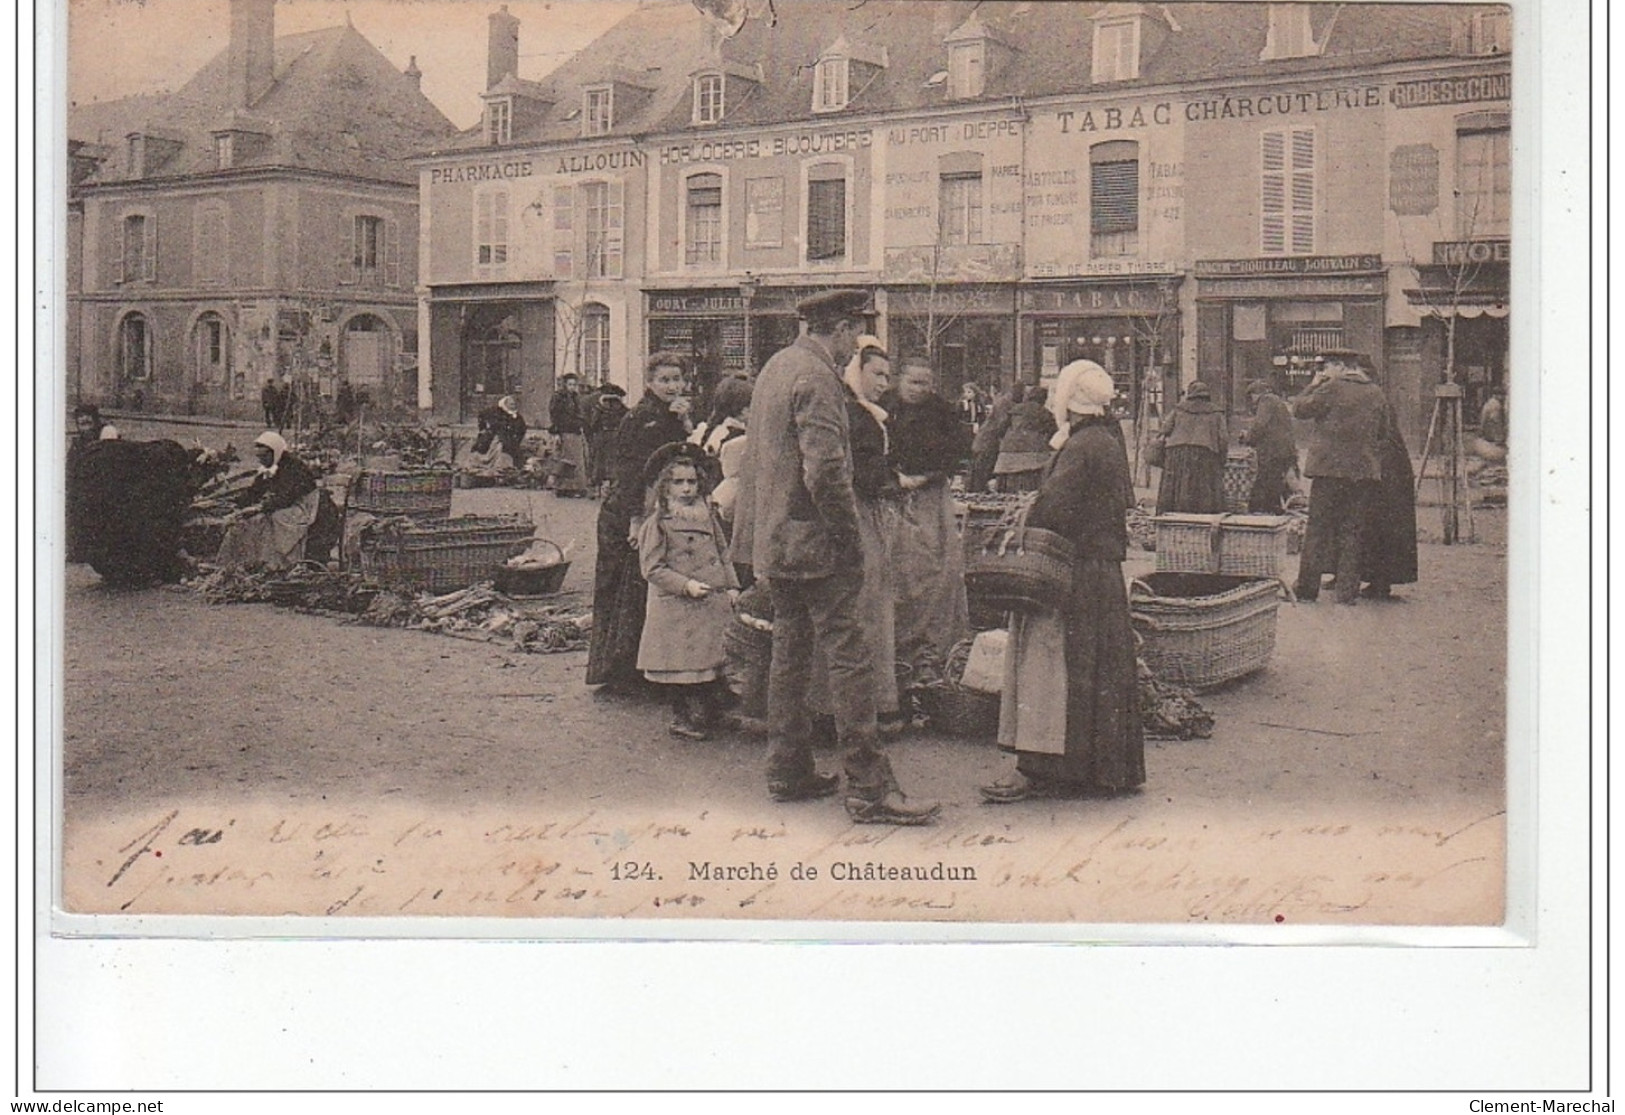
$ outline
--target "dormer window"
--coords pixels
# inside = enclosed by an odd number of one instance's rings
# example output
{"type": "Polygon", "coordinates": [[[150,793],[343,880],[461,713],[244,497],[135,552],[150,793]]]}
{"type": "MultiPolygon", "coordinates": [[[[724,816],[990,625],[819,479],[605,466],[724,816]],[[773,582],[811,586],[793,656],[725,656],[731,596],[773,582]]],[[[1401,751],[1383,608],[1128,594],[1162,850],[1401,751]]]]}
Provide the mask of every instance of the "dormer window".
{"type": "Polygon", "coordinates": [[[721,73],[707,73],[696,76],[694,84],[694,102],[693,123],[698,124],[713,124],[721,122],[724,115],[724,79],[721,73]]]}
{"type": "Polygon", "coordinates": [[[948,79],[948,97],[956,99],[966,99],[980,96],[985,88],[986,48],[984,39],[953,44],[950,48],[948,79]]]}
{"type": "Polygon", "coordinates": [[[488,100],[486,106],[486,142],[491,145],[502,145],[512,141],[512,99],[504,97],[488,100]]]}
{"type": "Polygon", "coordinates": [[[132,134],[127,137],[126,158],[126,172],[129,177],[140,178],[144,172],[145,137],[140,134],[132,134]]]}
{"type": "Polygon", "coordinates": [[[606,85],[587,89],[584,93],[582,121],[583,120],[583,136],[596,136],[608,134],[613,126],[613,86],[606,85]]]}
{"type": "Polygon", "coordinates": [[[1319,46],[1314,39],[1311,23],[1311,5],[1303,3],[1273,3],[1268,6],[1268,28],[1266,41],[1261,60],[1269,60],[1311,57],[1319,54],[1319,46]]]}
{"type": "Polygon", "coordinates": [[[233,137],[230,132],[215,134],[214,139],[215,162],[217,170],[226,170],[231,169],[233,162],[233,137]]]}
{"type": "Polygon", "coordinates": [[[814,112],[838,111],[845,108],[849,100],[849,59],[842,56],[830,56],[819,60],[815,71],[814,112]]]}
{"type": "Polygon", "coordinates": [[[1092,74],[1094,83],[1101,83],[1133,80],[1139,77],[1140,35],[1140,18],[1130,18],[1096,22],[1094,32],[1092,74]]]}
{"type": "Polygon", "coordinates": [[[1511,48],[1511,17],[1509,12],[1503,10],[1472,14],[1469,32],[1471,53],[1478,55],[1496,55],[1509,53],[1511,48]]]}

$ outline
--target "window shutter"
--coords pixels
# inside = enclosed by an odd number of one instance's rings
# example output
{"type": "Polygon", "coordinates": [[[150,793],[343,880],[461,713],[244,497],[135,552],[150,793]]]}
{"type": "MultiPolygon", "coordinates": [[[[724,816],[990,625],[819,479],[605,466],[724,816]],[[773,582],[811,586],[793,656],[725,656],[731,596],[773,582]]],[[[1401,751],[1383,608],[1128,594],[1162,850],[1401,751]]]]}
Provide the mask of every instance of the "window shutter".
{"type": "Polygon", "coordinates": [[[496,265],[506,265],[508,258],[509,237],[508,232],[508,191],[504,189],[493,192],[490,196],[492,211],[492,262],[496,265]]]}
{"type": "Polygon", "coordinates": [[[1138,174],[1139,166],[1137,161],[1096,162],[1091,168],[1091,212],[1092,232],[1097,234],[1133,231],[1138,229],[1138,174]]]}
{"type": "Polygon", "coordinates": [[[833,260],[842,258],[846,253],[845,204],[845,178],[833,178],[808,181],[807,241],[807,259],[812,260],[833,260]]]}
{"type": "Polygon", "coordinates": [[[155,217],[149,215],[143,222],[144,237],[142,267],[142,279],[148,282],[154,282],[156,278],[156,222],[155,217]]]}
{"type": "Polygon", "coordinates": [[[574,249],[574,191],[571,185],[554,186],[553,195],[553,241],[554,273],[557,278],[570,278],[572,273],[574,249]]]}
{"type": "Polygon", "coordinates": [[[1292,214],[1291,237],[1291,250],[1293,254],[1307,255],[1313,253],[1315,240],[1314,232],[1316,203],[1315,188],[1315,131],[1309,128],[1292,129],[1291,208],[1292,214]]]}
{"type": "Polygon", "coordinates": [[[386,285],[392,287],[400,286],[400,227],[399,220],[391,217],[385,221],[386,243],[386,252],[384,264],[386,285]]]}
{"type": "Polygon", "coordinates": [[[343,248],[338,273],[340,283],[357,283],[359,279],[359,255],[360,245],[358,241],[357,218],[353,215],[346,215],[342,220],[343,238],[343,248]]]}
{"type": "Polygon", "coordinates": [[[115,227],[115,250],[113,258],[113,283],[120,284],[126,281],[125,266],[126,253],[125,242],[128,235],[128,217],[119,221],[115,227]]]}
{"type": "Polygon", "coordinates": [[[608,196],[604,253],[604,278],[622,278],[624,242],[624,182],[614,181],[608,184],[608,196]]]}
{"type": "Polygon", "coordinates": [[[477,267],[488,267],[492,261],[492,199],[490,193],[483,193],[476,196],[475,202],[476,216],[475,240],[476,248],[475,263],[477,267]]]}
{"type": "Polygon", "coordinates": [[[1286,251],[1286,214],[1285,133],[1277,129],[1262,133],[1261,218],[1260,246],[1262,255],[1281,255],[1286,251]]]}

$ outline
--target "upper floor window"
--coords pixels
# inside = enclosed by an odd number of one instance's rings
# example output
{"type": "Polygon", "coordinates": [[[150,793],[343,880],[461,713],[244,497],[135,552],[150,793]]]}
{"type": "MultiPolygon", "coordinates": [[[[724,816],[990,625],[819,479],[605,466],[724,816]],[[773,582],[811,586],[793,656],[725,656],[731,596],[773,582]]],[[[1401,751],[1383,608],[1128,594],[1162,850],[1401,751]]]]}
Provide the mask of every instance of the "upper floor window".
{"type": "Polygon", "coordinates": [[[155,222],[150,216],[142,214],[132,214],[123,219],[119,243],[120,257],[118,266],[119,282],[126,283],[139,281],[152,282],[156,278],[156,266],[155,222]]]}
{"type": "Polygon", "coordinates": [[[1479,55],[1507,54],[1511,48],[1511,13],[1505,10],[1472,14],[1469,32],[1469,46],[1472,53],[1479,55]]]}
{"type": "Polygon", "coordinates": [[[225,207],[217,203],[208,203],[198,208],[194,252],[194,275],[199,285],[213,285],[223,283],[227,276],[228,247],[226,242],[227,216],[225,207]]]}
{"type": "Polygon", "coordinates": [[[713,124],[722,121],[724,113],[724,77],[720,74],[702,74],[695,78],[694,91],[694,108],[693,119],[696,124],[713,124]]]}
{"type": "Polygon", "coordinates": [[[581,207],[584,219],[583,238],[586,278],[621,278],[624,247],[624,188],[622,182],[587,182],[581,186],[581,207]]]}
{"type": "Polygon", "coordinates": [[[957,99],[973,98],[982,95],[985,85],[985,41],[957,43],[950,47],[948,81],[948,96],[957,99]]]}
{"type": "Polygon", "coordinates": [[[1111,141],[1094,145],[1090,150],[1090,225],[1092,257],[1132,256],[1138,254],[1139,208],[1139,144],[1133,141],[1111,141]]]}
{"type": "Polygon", "coordinates": [[[685,245],[685,263],[691,265],[715,264],[721,262],[722,230],[722,178],[720,174],[706,173],[690,176],[687,181],[685,245]]]}
{"type": "Polygon", "coordinates": [[[502,274],[507,264],[509,251],[509,192],[505,187],[478,192],[475,199],[475,261],[477,275],[493,276],[502,274]]]}
{"type": "Polygon", "coordinates": [[[1092,66],[1093,81],[1097,83],[1132,80],[1139,76],[1139,18],[1097,22],[1094,31],[1092,66]]]}
{"type": "Polygon", "coordinates": [[[811,167],[808,172],[806,218],[806,258],[810,261],[842,261],[847,255],[846,171],[844,165],[827,163],[811,167]]]}
{"type": "Polygon", "coordinates": [[[1265,46],[1261,56],[1263,60],[1308,57],[1319,53],[1319,48],[1314,39],[1311,22],[1311,5],[1303,3],[1273,3],[1268,6],[1268,26],[1265,46]]]}
{"type": "Polygon", "coordinates": [[[510,98],[497,98],[488,101],[486,105],[486,142],[491,145],[499,145],[511,142],[512,134],[512,102],[510,98]]]}
{"type": "Polygon", "coordinates": [[[821,59],[817,64],[815,72],[814,111],[836,111],[846,107],[849,99],[849,60],[841,55],[821,59]]]}
{"type": "Polygon", "coordinates": [[[980,243],[982,239],[983,185],[981,172],[942,173],[939,183],[940,240],[943,245],[960,245],[980,243]]]}
{"type": "Polygon", "coordinates": [[[1313,127],[1293,127],[1267,130],[1261,135],[1261,254],[1267,256],[1313,254],[1315,246],[1316,181],[1316,133],[1313,127]]]}
{"type": "Polygon", "coordinates": [[[582,310],[580,333],[579,366],[583,380],[589,385],[598,385],[608,382],[610,366],[610,314],[608,308],[598,303],[588,303],[582,310]]]}
{"type": "Polygon", "coordinates": [[[1509,236],[1511,219],[1510,119],[1506,113],[1486,112],[1462,116],[1457,123],[1457,215],[1458,235],[1463,239],[1509,236]]]}
{"type": "Polygon", "coordinates": [[[613,126],[613,86],[605,86],[586,90],[584,94],[583,117],[583,133],[586,137],[608,134],[613,126]]]}

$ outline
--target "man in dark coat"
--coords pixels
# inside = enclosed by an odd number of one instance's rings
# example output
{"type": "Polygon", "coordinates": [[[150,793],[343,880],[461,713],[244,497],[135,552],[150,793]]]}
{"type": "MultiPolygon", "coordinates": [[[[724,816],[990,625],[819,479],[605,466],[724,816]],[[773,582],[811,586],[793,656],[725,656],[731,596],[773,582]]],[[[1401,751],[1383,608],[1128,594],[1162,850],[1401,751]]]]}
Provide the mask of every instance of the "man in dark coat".
{"type": "Polygon", "coordinates": [[[1322,572],[1335,572],[1338,603],[1356,604],[1360,582],[1362,542],[1369,510],[1381,487],[1384,425],[1389,406],[1381,389],[1359,367],[1359,354],[1337,350],[1323,354],[1324,368],[1292,405],[1295,416],[1313,422],[1304,472],[1311,480],[1310,512],[1296,586],[1299,599],[1310,603],[1318,598],[1322,572]]]}
{"type": "Polygon", "coordinates": [[[265,425],[270,429],[280,430],[284,424],[288,405],[288,392],[273,378],[268,378],[261,394],[262,407],[264,412],[265,425]]]}
{"type": "Polygon", "coordinates": [[[813,296],[797,306],[808,332],[765,363],[754,390],[733,545],[734,560],[752,565],[756,577],[769,583],[775,611],[768,703],[771,738],[768,767],[769,792],[776,801],[797,801],[825,797],[837,791],[837,776],[819,774],[814,763],[808,697],[814,647],[824,653],[847,784],[845,805],[849,816],[858,823],[919,824],[933,820],[939,806],[908,803],[879,744],[872,650],[859,604],[862,587],[861,548],[843,370],[855,350],[869,299],[863,291],[841,290],[813,296]]]}
{"type": "Polygon", "coordinates": [[[1297,452],[1290,410],[1268,380],[1255,380],[1247,386],[1247,395],[1254,407],[1254,421],[1241,435],[1241,441],[1253,447],[1256,453],[1256,474],[1248,499],[1248,511],[1257,514],[1280,514],[1286,494],[1286,476],[1297,464],[1297,452]]]}

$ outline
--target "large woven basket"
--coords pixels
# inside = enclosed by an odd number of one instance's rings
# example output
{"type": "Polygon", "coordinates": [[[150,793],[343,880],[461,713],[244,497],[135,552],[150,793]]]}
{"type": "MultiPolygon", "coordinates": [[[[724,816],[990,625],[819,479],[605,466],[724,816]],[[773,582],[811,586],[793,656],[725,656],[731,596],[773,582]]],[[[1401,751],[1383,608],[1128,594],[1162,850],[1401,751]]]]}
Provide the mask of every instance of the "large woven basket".
{"type": "Polygon", "coordinates": [[[382,584],[438,592],[449,591],[493,579],[507,560],[527,550],[536,529],[529,519],[517,516],[485,517],[466,516],[458,519],[434,520],[390,520],[367,527],[361,535],[361,565],[364,575],[382,584]]]}
{"type": "Polygon", "coordinates": [[[984,535],[982,545],[967,556],[965,577],[967,594],[984,608],[1023,612],[1052,608],[1071,591],[1074,548],[1069,539],[1041,528],[1015,527],[996,529],[984,535]]]}
{"type": "Polygon", "coordinates": [[[740,714],[757,720],[766,717],[768,683],[772,654],[772,632],[770,622],[765,629],[747,624],[737,610],[724,630],[723,641],[726,673],[733,689],[741,699],[740,714]]]}
{"type": "Polygon", "coordinates": [[[1197,690],[1210,689],[1260,670],[1270,661],[1275,645],[1280,586],[1277,582],[1200,574],[1163,572],[1130,582],[1131,623],[1143,639],[1142,656],[1157,677],[1197,690]]]}
{"type": "Polygon", "coordinates": [[[1158,572],[1203,573],[1258,579],[1284,579],[1288,552],[1291,515],[1209,515],[1170,513],[1156,516],[1156,568],[1158,572]]]}
{"type": "Polygon", "coordinates": [[[1233,512],[1245,512],[1248,508],[1251,489],[1257,477],[1257,468],[1255,452],[1252,448],[1242,447],[1229,450],[1223,474],[1223,491],[1227,510],[1233,512]]]}
{"type": "Polygon", "coordinates": [[[444,469],[394,472],[365,471],[357,475],[350,489],[348,504],[352,509],[382,516],[407,515],[415,518],[434,519],[449,519],[452,504],[453,472],[444,469]]]}
{"type": "Polygon", "coordinates": [[[955,497],[955,510],[962,534],[964,553],[967,560],[981,547],[988,532],[1001,525],[1011,525],[1032,502],[1036,492],[1020,493],[957,493],[955,497]]]}

